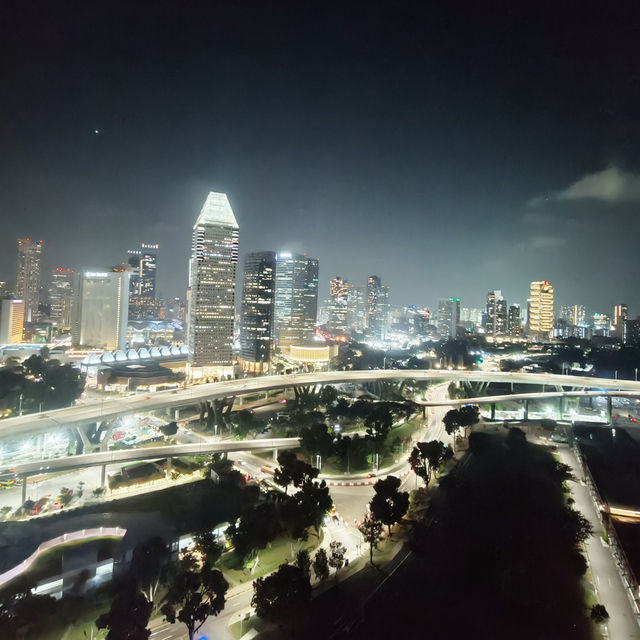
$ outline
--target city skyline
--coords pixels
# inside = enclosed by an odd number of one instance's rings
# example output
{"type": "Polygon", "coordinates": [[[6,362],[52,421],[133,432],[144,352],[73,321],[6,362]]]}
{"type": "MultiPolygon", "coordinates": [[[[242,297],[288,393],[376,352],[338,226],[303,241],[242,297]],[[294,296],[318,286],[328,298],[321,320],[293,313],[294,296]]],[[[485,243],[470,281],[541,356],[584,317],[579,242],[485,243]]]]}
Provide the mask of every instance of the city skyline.
{"type": "Polygon", "coordinates": [[[311,30],[305,10],[286,3],[281,7],[213,6],[197,17],[177,8],[140,6],[123,13],[90,7],[20,8],[6,20],[4,43],[11,91],[0,107],[5,136],[0,168],[0,209],[4,223],[0,249],[0,279],[13,278],[12,246],[16,238],[36,234],[44,239],[43,273],[62,265],[78,270],[113,264],[137,241],[151,239],[164,248],[158,289],[165,297],[184,296],[190,219],[210,190],[228,193],[243,230],[240,255],[267,249],[316,255],[326,276],[341,272],[360,283],[371,273],[380,273],[393,292],[394,304],[431,304],[453,291],[470,305],[482,307],[484,294],[495,287],[524,305],[528,283],[542,277],[554,282],[560,304],[571,304],[564,291],[592,309],[608,309],[621,300],[639,309],[640,296],[629,278],[615,278],[638,267],[634,246],[640,178],[639,131],[640,94],[636,84],[622,80],[632,74],[633,40],[620,13],[584,10],[578,24],[569,8],[556,7],[549,16],[511,5],[508,12],[408,6],[394,12],[375,2],[367,14],[345,7],[338,22],[333,11],[317,12],[311,30]],[[47,46],[46,60],[35,50],[25,51],[23,33],[47,46]],[[136,49],[124,51],[116,42],[136,41],[136,49]],[[553,37],[567,26],[569,39],[553,37]],[[113,77],[120,78],[117,91],[111,91],[113,77]]]}

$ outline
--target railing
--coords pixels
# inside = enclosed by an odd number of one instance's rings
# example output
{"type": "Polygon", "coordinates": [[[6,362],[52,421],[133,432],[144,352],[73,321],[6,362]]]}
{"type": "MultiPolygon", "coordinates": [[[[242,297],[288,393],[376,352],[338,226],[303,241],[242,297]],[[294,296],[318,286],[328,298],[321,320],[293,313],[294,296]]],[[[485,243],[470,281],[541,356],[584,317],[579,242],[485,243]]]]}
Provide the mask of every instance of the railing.
{"type": "Polygon", "coordinates": [[[588,466],[583,457],[575,441],[573,447],[574,453],[580,465],[586,485],[593,501],[600,521],[607,534],[608,542],[626,592],[636,617],[636,621],[640,627],[640,593],[637,579],[618,537],[614,527],[608,520],[603,517],[602,507],[608,505],[602,498],[588,466]]]}

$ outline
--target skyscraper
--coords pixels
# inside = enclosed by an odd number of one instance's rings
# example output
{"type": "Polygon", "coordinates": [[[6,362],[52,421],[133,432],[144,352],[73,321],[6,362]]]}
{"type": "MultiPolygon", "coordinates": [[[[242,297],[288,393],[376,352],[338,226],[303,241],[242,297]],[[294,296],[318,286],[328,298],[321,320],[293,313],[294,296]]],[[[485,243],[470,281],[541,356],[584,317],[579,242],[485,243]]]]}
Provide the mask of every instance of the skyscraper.
{"type": "Polygon", "coordinates": [[[487,294],[486,309],[486,327],[485,325],[486,334],[495,338],[507,334],[507,304],[500,290],[492,290],[487,294]]]}
{"type": "Polygon", "coordinates": [[[444,338],[450,338],[455,339],[457,335],[457,329],[460,319],[460,298],[455,298],[451,297],[447,299],[440,299],[438,305],[438,316],[437,323],[439,335],[444,338]]]}
{"type": "Polygon", "coordinates": [[[615,336],[616,337],[623,342],[626,342],[626,324],[628,317],[628,308],[626,304],[619,304],[614,306],[614,311],[613,328],[615,336]]]}
{"type": "Polygon", "coordinates": [[[127,261],[132,270],[130,283],[129,304],[129,315],[131,320],[143,320],[156,318],[158,314],[157,304],[157,291],[156,282],[158,253],[159,245],[142,243],[139,249],[127,250],[127,261]]]}
{"type": "Polygon", "coordinates": [[[531,337],[538,340],[546,340],[550,338],[553,323],[554,313],[554,291],[553,286],[546,280],[544,281],[535,281],[530,284],[530,293],[528,301],[528,330],[531,337]]]}
{"type": "Polygon", "coordinates": [[[364,286],[356,286],[350,285],[347,301],[347,320],[348,326],[352,328],[357,332],[365,332],[367,321],[366,291],[364,286]]]}
{"type": "Polygon", "coordinates": [[[0,345],[5,344],[19,343],[22,339],[24,324],[24,303],[22,300],[8,299],[2,299],[0,302],[0,345]]]}
{"type": "Polygon", "coordinates": [[[279,253],[276,257],[275,310],[274,335],[275,342],[280,346],[299,345],[313,338],[317,314],[319,262],[317,258],[310,258],[305,255],[286,253],[279,253]]]}
{"type": "Polygon", "coordinates": [[[121,266],[101,271],[87,271],[77,274],[74,289],[72,317],[72,342],[74,346],[94,347],[109,350],[125,349],[128,318],[128,301],[130,272],[121,266]]]}
{"type": "Polygon", "coordinates": [[[389,299],[390,295],[389,288],[381,284],[381,279],[375,275],[371,275],[367,280],[367,334],[375,340],[383,340],[386,336],[389,311],[389,299]]]}
{"type": "Polygon", "coordinates": [[[67,268],[58,267],[51,272],[51,278],[49,287],[50,319],[56,326],[60,330],[68,330],[71,326],[71,319],[75,271],[67,268]]]}
{"type": "Polygon", "coordinates": [[[328,317],[327,326],[330,330],[344,333],[349,329],[348,304],[350,289],[349,283],[341,277],[337,276],[330,281],[330,297],[328,305],[328,317]]]}
{"type": "Polygon", "coordinates": [[[576,326],[582,326],[586,324],[586,311],[584,305],[570,305],[566,306],[562,306],[560,312],[560,317],[571,325],[576,326]]]}
{"type": "Polygon", "coordinates": [[[274,316],[275,285],[276,269],[276,253],[271,251],[248,253],[244,261],[241,323],[240,336],[240,356],[244,369],[252,373],[261,373],[268,371],[270,362],[274,316]]]}
{"type": "Polygon", "coordinates": [[[25,321],[30,322],[35,320],[38,314],[38,310],[40,279],[40,265],[41,259],[42,241],[33,241],[29,238],[22,238],[17,240],[18,260],[16,287],[16,296],[24,301],[25,311],[25,321]]]}
{"type": "Polygon", "coordinates": [[[238,225],[226,194],[210,192],[193,227],[193,235],[189,277],[188,337],[189,347],[188,377],[193,378],[218,378],[233,374],[232,350],[235,306],[235,281],[238,256],[238,225]]]}
{"type": "Polygon", "coordinates": [[[522,335],[522,327],[521,310],[519,304],[514,304],[509,307],[508,314],[508,333],[511,339],[520,338],[522,335]]]}

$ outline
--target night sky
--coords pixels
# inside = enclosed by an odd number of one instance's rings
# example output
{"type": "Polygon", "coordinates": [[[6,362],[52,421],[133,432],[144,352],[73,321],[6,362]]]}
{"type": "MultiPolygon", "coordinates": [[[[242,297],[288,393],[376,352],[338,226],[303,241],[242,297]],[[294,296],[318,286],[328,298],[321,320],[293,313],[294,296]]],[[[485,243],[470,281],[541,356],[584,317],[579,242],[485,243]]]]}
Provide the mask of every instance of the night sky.
{"type": "Polygon", "coordinates": [[[638,219],[640,212],[640,36],[638,3],[540,2],[479,3],[339,2],[18,2],[0,4],[0,232],[0,279],[13,278],[17,236],[44,239],[44,266],[100,267],[120,262],[126,250],[144,241],[160,243],[159,288],[166,295],[185,295],[191,228],[208,191],[226,191],[239,222],[241,255],[252,250],[296,250],[320,258],[321,298],[334,274],[360,284],[372,272],[392,288],[392,304],[434,305],[438,297],[457,295],[465,306],[482,306],[488,289],[501,289],[509,302],[525,303],[531,279],[548,279],[555,285],[557,304],[585,303],[592,312],[626,301],[632,315],[640,314],[638,219]]]}

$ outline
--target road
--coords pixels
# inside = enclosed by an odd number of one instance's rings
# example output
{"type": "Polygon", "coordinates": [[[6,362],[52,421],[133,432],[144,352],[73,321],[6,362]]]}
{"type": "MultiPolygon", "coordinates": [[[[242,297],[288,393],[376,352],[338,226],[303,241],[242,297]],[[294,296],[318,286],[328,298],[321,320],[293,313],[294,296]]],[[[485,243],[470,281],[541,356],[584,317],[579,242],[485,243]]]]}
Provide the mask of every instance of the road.
{"type": "MultiPolygon", "coordinates": [[[[604,605],[610,616],[608,623],[609,637],[613,640],[637,640],[640,636],[640,629],[637,623],[614,559],[609,547],[604,545],[601,537],[602,527],[587,487],[583,482],[569,484],[575,503],[575,508],[587,518],[593,527],[595,533],[585,544],[587,555],[597,590],[598,601],[604,605]]],[[[581,469],[572,450],[567,446],[558,446],[558,452],[562,461],[570,466],[576,479],[582,477],[581,469]]]]}
{"type": "Polygon", "coordinates": [[[383,380],[430,380],[437,379],[449,381],[461,380],[499,382],[593,388],[627,391],[640,391],[640,382],[572,376],[510,372],[448,370],[380,370],[323,372],[277,376],[270,376],[197,385],[177,390],[90,402],[63,409],[9,418],[0,421],[0,437],[14,436],[94,423],[132,413],[142,413],[164,408],[176,408],[188,406],[205,400],[253,393],[286,387],[383,380]]]}

